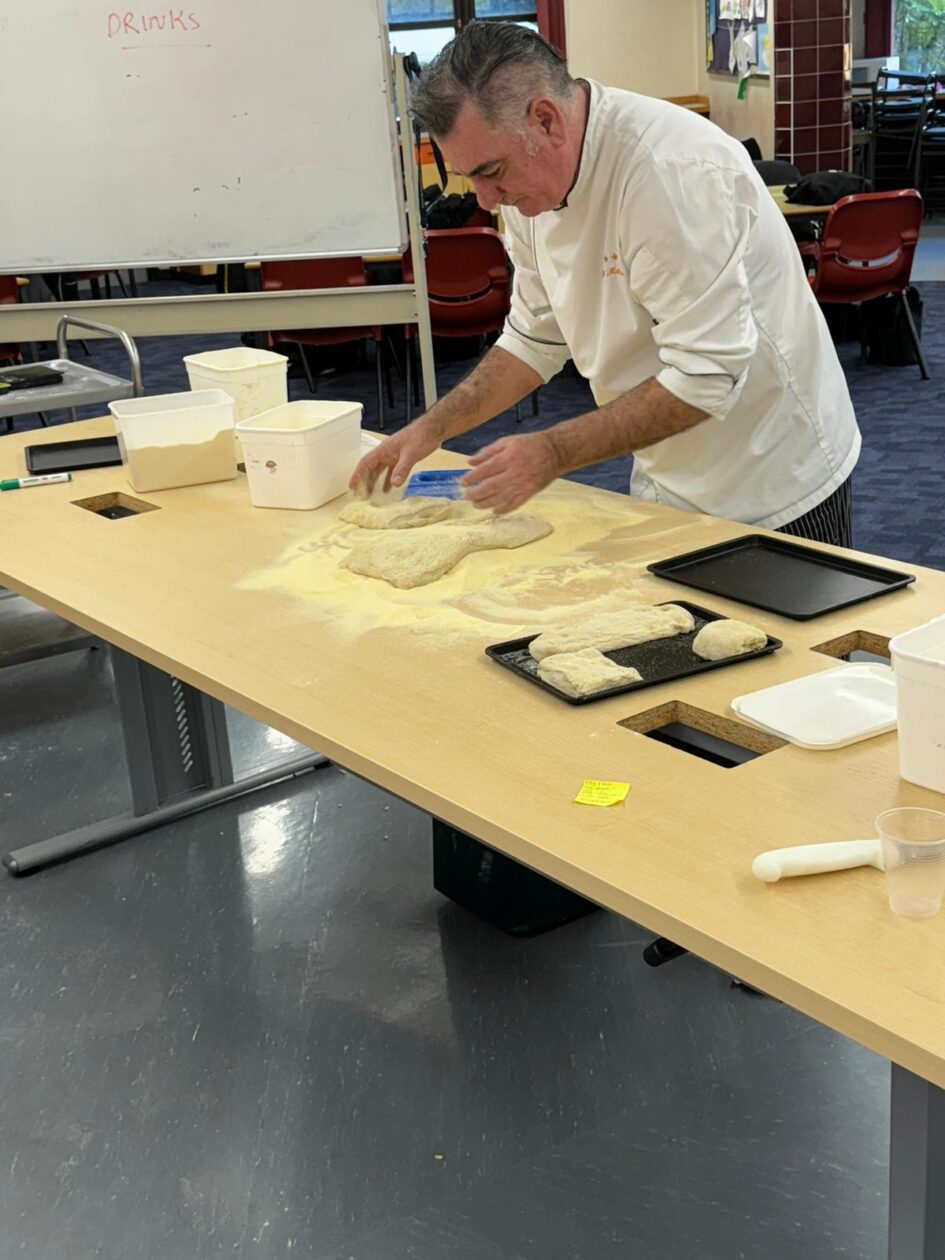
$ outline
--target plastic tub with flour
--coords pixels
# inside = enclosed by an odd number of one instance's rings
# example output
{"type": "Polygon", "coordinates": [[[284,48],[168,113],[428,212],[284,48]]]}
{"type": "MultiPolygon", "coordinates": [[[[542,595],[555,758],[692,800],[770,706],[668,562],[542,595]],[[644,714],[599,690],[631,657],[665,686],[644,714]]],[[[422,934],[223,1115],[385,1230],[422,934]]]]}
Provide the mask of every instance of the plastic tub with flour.
{"type": "Polygon", "coordinates": [[[204,390],[194,392],[140,397],[109,403],[109,409],[114,419],[122,460],[133,490],[146,492],[232,479],[237,476],[233,436],[233,402],[222,390],[204,390]]]}

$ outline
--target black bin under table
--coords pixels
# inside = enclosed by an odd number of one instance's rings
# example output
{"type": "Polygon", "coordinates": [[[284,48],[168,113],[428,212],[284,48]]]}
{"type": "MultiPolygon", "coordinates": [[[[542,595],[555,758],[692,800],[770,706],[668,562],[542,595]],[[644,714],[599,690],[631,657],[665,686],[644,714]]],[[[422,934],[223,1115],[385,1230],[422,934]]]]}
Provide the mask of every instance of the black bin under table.
{"type": "Polygon", "coordinates": [[[433,883],[439,892],[504,931],[515,935],[534,935],[563,925],[598,909],[596,905],[552,880],[535,872],[468,835],[434,818],[433,823],[433,883]]]}

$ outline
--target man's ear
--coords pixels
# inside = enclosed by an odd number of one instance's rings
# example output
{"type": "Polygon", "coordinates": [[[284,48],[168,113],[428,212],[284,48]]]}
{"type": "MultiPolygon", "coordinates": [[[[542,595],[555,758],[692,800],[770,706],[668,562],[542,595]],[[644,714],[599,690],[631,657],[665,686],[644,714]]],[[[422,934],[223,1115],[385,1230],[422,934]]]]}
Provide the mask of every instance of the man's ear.
{"type": "Polygon", "coordinates": [[[564,117],[560,108],[555,101],[547,97],[536,97],[529,103],[528,112],[528,119],[547,135],[551,139],[559,142],[564,139],[565,134],[564,117]]]}

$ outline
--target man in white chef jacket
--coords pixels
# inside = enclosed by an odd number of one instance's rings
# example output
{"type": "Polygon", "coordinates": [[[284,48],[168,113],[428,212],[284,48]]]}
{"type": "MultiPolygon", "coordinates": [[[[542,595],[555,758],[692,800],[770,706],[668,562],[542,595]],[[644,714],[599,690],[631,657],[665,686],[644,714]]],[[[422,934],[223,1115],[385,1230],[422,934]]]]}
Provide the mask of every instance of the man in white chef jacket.
{"type": "Polygon", "coordinates": [[[453,170],[469,178],[484,209],[501,208],[514,275],[510,314],[500,337],[467,378],[426,413],[363,458],[351,484],[400,486],[415,463],[449,439],[501,413],[550,379],[571,358],[592,388],[596,409],[538,432],[498,439],[471,458],[467,497],[480,508],[509,513],[568,470],[633,452],[632,493],[640,498],[842,545],[852,545],[850,477],[860,451],[860,437],[844,375],[787,225],[740,143],[697,115],[665,102],[571,77],[562,58],[535,33],[511,23],[470,23],[425,71],[412,101],[416,120],[438,141],[453,170]]]}

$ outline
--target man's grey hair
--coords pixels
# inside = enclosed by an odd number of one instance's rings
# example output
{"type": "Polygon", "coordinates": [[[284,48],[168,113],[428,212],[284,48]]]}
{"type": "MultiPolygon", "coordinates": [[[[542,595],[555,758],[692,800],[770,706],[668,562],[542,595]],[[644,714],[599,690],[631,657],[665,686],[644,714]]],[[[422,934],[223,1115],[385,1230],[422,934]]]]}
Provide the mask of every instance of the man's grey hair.
{"type": "Polygon", "coordinates": [[[450,42],[425,69],[413,94],[410,111],[418,125],[436,139],[449,137],[462,106],[468,101],[475,105],[489,127],[523,125],[530,101],[541,95],[563,100],[570,95],[574,82],[560,53],[534,31],[512,22],[472,21],[450,42]]]}

